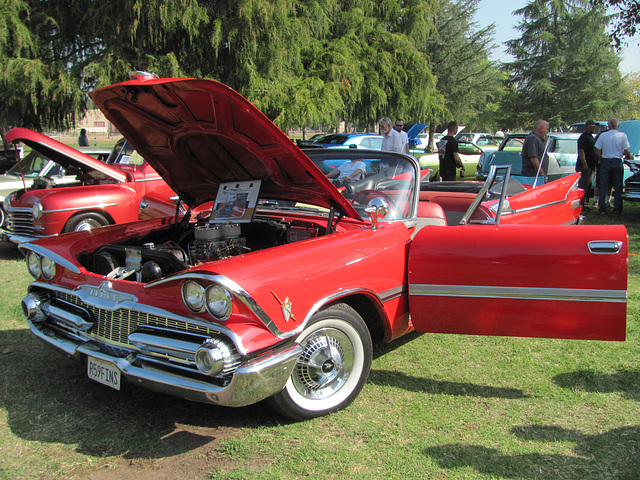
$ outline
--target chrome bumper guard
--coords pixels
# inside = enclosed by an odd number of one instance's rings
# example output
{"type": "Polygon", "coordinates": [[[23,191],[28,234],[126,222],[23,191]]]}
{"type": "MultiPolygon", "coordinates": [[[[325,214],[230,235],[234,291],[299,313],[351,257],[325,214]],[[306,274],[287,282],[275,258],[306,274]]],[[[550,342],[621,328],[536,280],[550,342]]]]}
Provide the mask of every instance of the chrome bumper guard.
{"type": "MultiPolygon", "coordinates": [[[[303,348],[297,343],[289,343],[278,347],[266,354],[241,362],[226,385],[218,385],[173,371],[163,369],[152,362],[146,361],[145,355],[132,350],[125,356],[116,356],[105,353],[98,342],[67,331],[58,331],[42,317],[30,318],[28,309],[22,309],[32,332],[41,340],[71,357],[83,360],[89,356],[111,364],[119,369],[124,380],[151,390],[195,401],[225,406],[236,407],[251,405],[276,393],[284,387],[298,358],[303,348]]],[[[59,319],[61,315],[53,309],[49,309],[48,314],[59,319]]],[[[23,302],[29,305],[32,300],[29,296],[23,302]]],[[[79,323],[67,317],[66,322],[79,323]]]]}

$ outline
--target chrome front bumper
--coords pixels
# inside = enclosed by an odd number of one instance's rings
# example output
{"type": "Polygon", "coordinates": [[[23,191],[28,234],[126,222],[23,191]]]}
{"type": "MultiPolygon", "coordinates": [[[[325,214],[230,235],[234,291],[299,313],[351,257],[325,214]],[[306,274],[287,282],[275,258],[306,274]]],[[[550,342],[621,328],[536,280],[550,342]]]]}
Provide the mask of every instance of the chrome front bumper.
{"type": "MultiPolygon", "coordinates": [[[[229,382],[223,386],[207,381],[206,376],[181,374],[180,370],[171,370],[145,360],[145,356],[133,349],[125,351],[126,355],[114,355],[97,340],[82,338],[76,334],[59,329],[42,316],[29,315],[22,309],[31,330],[39,339],[70,356],[84,362],[90,357],[109,363],[119,369],[123,380],[151,390],[196,401],[224,406],[237,407],[254,404],[280,391],[285,385],[302,350],[298,343],[287,343],[276,347],[266,354],[242,361],[235,370],[229,382]]],[[[27,296],[23,302],[31,298],[27,296]]],[[[58,311],[53,315],[61,315],[58,311]]]]}

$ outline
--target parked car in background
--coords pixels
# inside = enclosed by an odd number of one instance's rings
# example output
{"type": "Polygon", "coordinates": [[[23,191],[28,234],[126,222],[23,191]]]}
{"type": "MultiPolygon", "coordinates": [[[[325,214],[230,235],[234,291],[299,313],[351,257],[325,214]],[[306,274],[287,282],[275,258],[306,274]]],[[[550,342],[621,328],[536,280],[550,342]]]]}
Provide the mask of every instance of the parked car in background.
{"type": "Polygon", "coordinates": [[[630,201],[640,201],[640,120],[631,120],[627,121],[621,121],[618,130],[626,134],[630,144],[629,152],[635,156],[634,160],[625,161],[624,185],[623,198],[630,201]]]}
{"type": "MultiPolygon", "coordinates": [[[[81,185],[74,172],[69,172],[61,165],[67,165],[70,160],[66,157],[77,157],[79,161],[91,161],[91,157],[105,161],[112,149],[105,147],[80,147],[76,148],[68,147],[60,150],[40,151],[34,148],[18,163],[13,166],[4,174],[0,176],[0,202],[2,202],[2,208],[0,212],[0,227],[4,226],[6,219],[6,213],[5,198],[13,192],[22,189],[26,189],[62,186],[81,185]],[[62,162],[57,164],[56,159],[62,162]]],[[[13,129],[7,133],[7,138],[11,138],[15,142],[25,141],[21,136],[25,129],[13,129]]]]}
{"type": "MultiPolygon", "coordinates": [[[[483,158],[487,155],[482,148],[470,142],[460,141],[458,144],[460,158],[465,167],[465,174],[467,178],[472,176],[475,171],[478,164],[483,161],[483,158]]],[[[431,169],[431,180],[434,181],[438,178],[439,170],[439,157],[437,152],[429,154],[415,155],[418,157],[421,167],[431,169]]],[[[457,174],[459,177],[460,173],[458,170],[457,174]]]]}
{"type": "Polygon", "coordinates": [[[314,142],[314,144],[325,148],[344,148],[371,149],[379,150],[381,149],[383,137],[381,135],[362,133],[343,133],[341,134],[330,134],[323,137],[314,142]]]}
{"type": "MultiPolygon", "coordinates": [[[[575,173],[575,166],[577,159],[577,140],[581,134],[575,133],[555,133],[549,133],[547,144],[547,154],[549,159],[547,167],[547,182],[575,173]]],[[[510,165],[514,175],[520,175],[522,164],[522,145],[528,133],[507,135],[497,151],[489,153],[477,166],[476,179],[481,181],[485,179],[492,165],[510,165]]]]}
{"type": "MultiPolygon", "coordinates": [[[[578,122],[571,125],[567,131],[570,133],[583,133],[586,129],[586,122],[578,122]]],[[[595,134],[596,136],[602,132],[608,130],[608,121],[596,121],[596,130],[595,134]]]]}
{"type": "MultiPolygon", "coordinates": [[[[419,165],[411,155],[369,150],[300,149],[247,100],[225,85],[207,79],[137,79],[93,91],[91,99],[191,208],[213,201],[210,215],[191,223],[172,216],[36,240],[20,245],[34,280],[21,306],[33,334],[65,355],[79,359],[89,378],[119,391],[123,382],[206,403],[228,406],[245,406],[264,400],[285,416],[298,420],[322,416],[347,407],[365,386],[374,353],[372,343],[395,340],[409,331],[610,340],[624,340],[626,327],[628,239],[624,226],[504,225],[502,220],[509,189],[509,167],[493,170],[456,227],[443,226],[444,210],[436,201],[420,200],[419,165]],[[375,156],[385,170],[338,190],[316,166],[318,161],[345,156],[351,160],[375,156]]],[[[535,194],[521,208],[543,207],[535,194]]],[[[555,189],[566,191],[569,181],[555,189]]]]}
{"type": "Polygon", "coordinates": [[[480,147],[485,151],[493,150],[497,150],[503,138],[498,138],[489,133],[468,133],[460,132],[455,136],[456,140],[461,141],[472,143],[480,147]]]}
{"type": "Polygon", "coordinates": [[[79,230],[87,230],[100,226],[137,220],[140,200],[145,195],[152,193],[169,198],[175,194],[149,164],[123,139],[116,144],[107,162],[101,162],[55,140],[27,129],[12,129],[6,136],[9,141],[20,140],[35,151],[57,162],[57,170],[66,183],[58,184],[50,176],[38,177],[31,187],[19,189],[6,197],[4,203],[8,218],[2,231],[2,238],[13,243],[20,243],[38,238],[79,230]]]}

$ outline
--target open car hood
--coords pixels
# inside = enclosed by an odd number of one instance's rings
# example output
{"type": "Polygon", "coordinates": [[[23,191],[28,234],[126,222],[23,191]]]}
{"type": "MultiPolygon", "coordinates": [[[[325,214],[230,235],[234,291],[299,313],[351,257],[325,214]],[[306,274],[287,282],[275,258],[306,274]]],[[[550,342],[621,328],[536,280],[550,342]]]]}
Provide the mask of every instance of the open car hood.
{"type": "Polygon", "coordinates": [[[16,143],[21,142],[44,155],[57,163],[67,170],[73,167],[79,168],[84,172],[97,171],[117,181],[122,182],[128,181],[126,174],[94,158],[60,142],[37,132],[21,127],[17,127],[8,131],[4,138],[6,141],[16,143]]]}
{"type": "Polygon", "coordinates": [[[113,85],[90,92],[90,97],[105,115],[180,197],[187,205],[196,206],[215,199],[220,183],[240,181],[261,180],[260,198],[277,199],[300,202],[328,208],[334,207],[344,215],[360,219],[356,211],[329,180],[292,141],[244,97],[225,85],[211,80],[143,78],[113,85]]]}

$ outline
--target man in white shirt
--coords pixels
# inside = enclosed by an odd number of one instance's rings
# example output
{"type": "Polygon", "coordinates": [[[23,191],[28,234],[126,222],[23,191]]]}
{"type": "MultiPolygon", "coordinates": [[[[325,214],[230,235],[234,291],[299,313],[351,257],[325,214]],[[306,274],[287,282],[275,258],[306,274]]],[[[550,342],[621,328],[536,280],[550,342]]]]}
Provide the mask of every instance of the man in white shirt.
{"type": "Polygon", "coordinates": [[[595,145],[597,158],[600,164],[599,214],[604,215],[607,207],[605,199],[608,190],[609,180],[611,178],[614,188],[614,214],[622,215],[622,200],[623,178],[624,169],[623,164],[623,157],[630,160],[634,156],[629,152],[630,144],[625,132],[618,132],[619,122],[617,119],[611,119],[608,123],[609,130],[600,134],[596,141],[595,145]]]}
{"type": "Polygon", "coordinates": [[[402,135],[403,141],[403,152],[409,154],[408,134],[407,132],[403,130],[404,126],[404,120],[402,119],[397,119],[395,122],[395,130],[402,135]]]}
{"type": "Polygon", "coordinates": [[[403,146],[403,136],[395,130],[389,117],[383,117],[379,122],[380,135],[383,135],[381,150],[386,151],[390,151],[402,153],[406,153],[403,146]]]}

